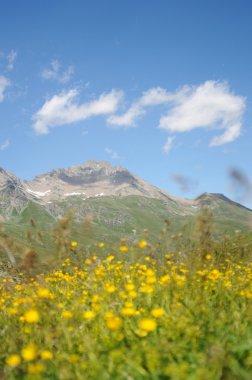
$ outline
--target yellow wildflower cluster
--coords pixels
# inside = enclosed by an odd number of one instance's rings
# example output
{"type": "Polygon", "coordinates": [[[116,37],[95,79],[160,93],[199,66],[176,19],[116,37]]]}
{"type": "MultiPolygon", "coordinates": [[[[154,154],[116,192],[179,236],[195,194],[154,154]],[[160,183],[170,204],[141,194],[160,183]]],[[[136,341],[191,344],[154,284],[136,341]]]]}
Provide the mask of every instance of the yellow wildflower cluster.
{"type": "MultiPolygon", "coordinates": [[[[221,358],[225,358],[225,366],[232,362],[230,378],[248,379],[251,363],[251,332],[248,327],[251,320],[252,278],[252,265],[248,263],[224,261],[217,266],[212,255],[208,254],[196,265],[192,265],[186,260],[179,260],[170,253],[163,257],[154,258],[149,244],[143,239],[131,246],[122,241],[118,248],[118,253],[105,252],[107,248],[102,241],[95,246],[103,256],[95,255],[83,258],[77,265],[69,258],[65,259],[61,268],[29,280],[25,279],[18,284],[14,283],[7,284],[6,279],[0,280],[0,317],[1,339],[4,343],[0,348],[1,368],[4,368],[4,378],[8,378],[47,379],[53,378],[72,379],[104,379],[109,378],[120,379],[122,375],[126,378],[215,379],[217,374],[223,372],[221,358]]],[[[75,248],[78,244],[72,240],[71,246],[75,248]]]]}

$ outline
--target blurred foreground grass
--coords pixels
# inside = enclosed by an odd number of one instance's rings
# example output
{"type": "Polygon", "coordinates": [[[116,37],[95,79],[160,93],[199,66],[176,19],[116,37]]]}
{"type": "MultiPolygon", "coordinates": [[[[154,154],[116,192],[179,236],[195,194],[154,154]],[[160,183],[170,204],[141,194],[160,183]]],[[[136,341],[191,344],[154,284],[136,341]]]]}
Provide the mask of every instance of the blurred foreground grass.
{"type": "MultiPolygon", "coordinates": [[[[28,236],[31,245],[24,249],[24,258],[16,265],[9,265],[0,281],[0,379],[45,379],[50,380],[107,379],[228,380],[252,380],[252,271],[251,252],[247,237],[241,236],[215,244],[211,238],[211,217],[205,213],[198,221],[198,245],[187,245],[177,242],[177,250],[170,251],[166,243],[166,236],[169,231],[169,222],[167,221],[157,244],[149,244],[147,232],[133,243],[123,239],[112,246],[102,241],[94,243],[92,247],[84,247],[77,241],[72,241],[69,233],[70,217],[63,218],[53,233],[54,246],[52,267],[36,264],[36,251],[32,248],[33,238],[28,236]]],[[[3,242],[9,250],[14,248],[6,235],[3,242]]]]}
{"type": "Polygon", "coordinates": [[[201,257],[178,258],[175,254],[167,254],[157,260],[144,239],[137,246],[131,247],[122,242],[117,254],[110,255],[103,243],[98,244],[96,255],[78,258],[77,246],[73,241],[71,246],[73,258],[67,257],[58,270],[28,278],[24,274],[17,284],[12,278],[2,278],[0,288],[1,293],[0,302],[0,361],[2,379],[190,379],[194,380],[221,379],[251,379],[252,371],[252,263],[226,259],[221,261],[209,253],[201,257]]]}

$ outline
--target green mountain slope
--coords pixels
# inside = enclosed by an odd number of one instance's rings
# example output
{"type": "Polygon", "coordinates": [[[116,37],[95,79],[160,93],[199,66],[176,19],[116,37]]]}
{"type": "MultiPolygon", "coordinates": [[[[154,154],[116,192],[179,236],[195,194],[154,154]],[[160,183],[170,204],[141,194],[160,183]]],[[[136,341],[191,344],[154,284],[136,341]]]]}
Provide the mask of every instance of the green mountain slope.
{"type": "MultiPolygon", "coordinates": [[[[79,241],[80,246],[88,246],[96,242],[103,241],[110,243],[117,242],[124,237],[132,242],[147,235],[150,242],[157,242],[160,238],[160,233],[165,225],[165,221],[169,221],[169,226],[166,238],[171,245],[174,239],[174,234],[180,233],[180,239],[184,241],[193,240],[197,226],[197,216],[206,206],[213,216],[213,235],[216,240],[220,240],[227,234],[234,235],[237,230],[244,232],[251,230],[252,216],[252,211],[219,195],[211,194],[204,194],[196,200],[194,205],[189,203],[181,204],[174,202],[137,196],[116,197],[116,196],[93,198],[83,200],[76,195],[65,200],[54,202],[47,205],[43,205],[33,202],[28,202],[26,207],[20,212],[14,209],[11,218],[4,222],[5,233],[18,243],[35,248],[39,253],[42,259],[53,254],[55,249],[52,239],[52,235],[55,225],[59,219],[68,213],[72,213],[71,229],[67,239],[79,241]]],[[[13,254],[19,256],[23,251],[18,251],[13,254]]]]}

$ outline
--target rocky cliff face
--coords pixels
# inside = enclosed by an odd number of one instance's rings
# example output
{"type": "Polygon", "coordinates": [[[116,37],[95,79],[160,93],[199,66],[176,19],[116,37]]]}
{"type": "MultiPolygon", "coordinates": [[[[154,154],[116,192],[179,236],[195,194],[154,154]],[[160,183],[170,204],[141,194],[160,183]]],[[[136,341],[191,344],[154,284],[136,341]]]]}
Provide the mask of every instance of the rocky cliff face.
{"type": "Polygon", "coordinates": [[[175,200],[176,198],[167,193],[160,190],[149,184],[145,181],[133,175],[126,169],[122,167],[114,167],[105,161],[89,161],[84,164],[64,169],[58,169],[36,177],[31,181],[25,181],[24,184],[26,191],[36,197],[48,202],[61,199],[72,196],[78,196],[86,199],[91,197],[110,196],[140,195],[153,198],[175,200]]]}
{"type": "Polygon", "coordinates": [[[14,175],[8,172],[1,168],[0,169],[0,214],[7,216],[12,214],[13,208],[15,208],[20,211],[27,206],[28,202],[33,198],[27,192],[24,186],[20,180],[14,175]]]}

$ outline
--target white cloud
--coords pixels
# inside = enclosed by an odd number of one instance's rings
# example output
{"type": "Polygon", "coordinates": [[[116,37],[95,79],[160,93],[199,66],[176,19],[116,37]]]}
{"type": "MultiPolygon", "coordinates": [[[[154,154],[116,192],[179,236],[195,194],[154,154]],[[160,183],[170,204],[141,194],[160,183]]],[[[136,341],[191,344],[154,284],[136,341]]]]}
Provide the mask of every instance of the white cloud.
{"type": "MultiPolygon", "coordinates": [[[[212,138],[209,145],[212,146],[222,145],[226,143],[234,141],[241,134],[242,124],[242,119],[246,103],[245,98],[231,92],[226,82],[211,81],[207,81],[198,86],[190,86],[186,85],[174,92],[169,92],[165,89],[160,87],[154,87],[143,93],[141,97],[132,103],[132,104],[126,112],[120,115],[111,115],[106,121],[111,125],[122,127],[135,127],[137,120],[145,115],[148,107],[152,107],[165,104],[168,110],[164,116],[160,116],[159,127],[173,133],[178,133],[187,132],[197,128],[222,130],[222,133],[212,138]]],[[[164,147],[164,152],[168,152],[171,148],[174,138],[169,138],[164,147]]]]}
{"type": "Polygon", "coordinates": [[[69,66],[65,71],[64,70],[58,80],[62,83],[66,83],[70,81],[74,73],[74,69],[73,66],[69,66]]]}
{"type": "Polygon", "coordinates": [[[163,151],[166,155],[167,154],[171,151],[173,144],[174,139],[175,141],[175,136],[169,136],[164,146],[163,147],[163,151]]]}
{"type": "Polygon", "coordinates": [[[9,139],[5,140],[0,146],[0,151],[4,151],[5,150],[10,146],[10,142],[9,139]]]}
{"type": "Polygon", "coordinates": [[[137,99],[125,113],[121,115],[111,115],[107,120],[110,125],[119,126],[130,127],[134,127],[137,119],[142,116],[146,113],[146,108],[148,107],[155,106],[168,103],[173,99],[175,95],[168,93],[165,89],[158,87],[152,88],[145,92],[143,94],[139,99],[137,99]]]}
{"type": "Polygon", "coordinates": [[[190,131],[196,128],[224,129],[224,133],[213,138],[210,143],[210,147],[224,144],[233,141],[240,135],[242,126],[242,118],[245,108],[245,98],[234,94],[230,90],[227,83],[212,81],[208,81],[197,87],[184,87],[175,99],[173,105],[166,115],[160,118],[159,127],[173,133],[180,133],[190,131]]]}
{"type": "Polygon", "coordinates": [[[70,81],[74,73],[74,69],[73,66],[68,66],[65,70],[61,70],[61,65],[59,61],[57,60],[52,60],[49,67],[44,69],[41,74],[42,78],[48,80],[55,80],[59,82],[64,84],[70,81]]]}
{"type": "Polygon", "coordinates": [[[14,50],[12,50],[8,52],[10,53],[1,52],[0,50],[0,60],[3,61],[2,66],[4,67],[4,71],[12,71],[14,67],[14,63],[16,59],[17,55],[17,52],[14,50]]]}
{"type": "Polygon", "coordinates": [[[136,119],[145,114],[145,110],[141,107],[138,105],[132,105],[128,110],[128,111],[121,115],[111,115],[107,120],[110,125],[118,126],[121,127],[121,126],[128,127],[134,127],[136,119]]]}
{"type": "Polygon", "coordinates": [[[54,95],[51,99],[47,100],[41,108],[32,118],[35,122],[33,125],[33,129],[40,134],[44,134],[48,133],[50,128],[62,125],[69,124],[87,119],[94,116],[105,115],[116,112],[119,104],[122,99],[123,95],[122,91],[113,90],[108,93],[104,93],[99,96],[99,98],[90,102],[79,104],[75,100],[78,94],[77,89],[73,89],[67,92],[63,92],[58,95],[54,95]]]}
{"type": "Polygon", "coordinates": [[[11,50],[9,54],[7,56],[7,69],[8,71],[12,71],[14,67],[14,63],[16,59],[17,56],[17,52],[13,50],[11,50]]]}
{"type": "Polygon", "coordinates": [[[105,152],[109,155],[111,159],[116,160],[120,158],[120,157],[117,152],[116,152],[109,148],[105,148],[105,152]]]}
{"type": "Polygon", "coordinates": [[[8,86],[10,86],[10,80],[5,77],[0,75],[0,101],[1,103],[4,99],[5,95],[5,91],[8,86]]]}
{"type": "Polygon", "coordinates": [[[166,90],[160,87],[155,87],[157,88],[152,88],[147,91],[143,93],[142,97],[140,99],[140,104],[144,107],[165,104],[173,100],[176,95],[177,94],[167,92],[166,90]]]}
{"type": "MultiPolygon", "coordinates": [[[[120,114],[116,114],[119,105],[123,97],[123,92],[113,90],[109,93],[101,95],[97,100],[82,104],[78,104],[76,98],[79,92],[75,89],[54,96],[45,102],[41,108],[33,117],[34,123],[33,128],[39,133],[47,133],[49,129],[58,125],[69,124],[78,121],[84,120],[92,116],[101,115],[106,115],[108,124],[120,127],[135,127],[137,121],[146,114],[148,108],[162,105],[166,108],[166,113],[160,116],[158,127],[163,129],[171,134],[168,138],[163,148],[164,153],[168,154],[172,148],[176,133],[184,133],[196,129],[215,131],[221,131],[213,136],[210,142],[209,146],[216,146],[225,144],[233,141],[240,136],[242,127],[242,120],[246,104],[245,98],[233,93],[226,82],[211,81],[207,81],[197,86],[184,86],[175,91],[171,92],[161,87],[154,87],[142,93],[140,97],[133,102],[126,112],[120,114]]],[[[58,75],[60,69],[60,65],[58,61],[52,61],[52,70],[47,72],[47,79],[53,78],[58,75]]]]}

